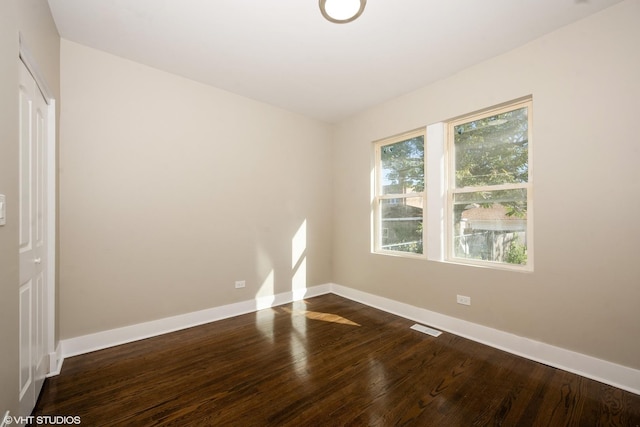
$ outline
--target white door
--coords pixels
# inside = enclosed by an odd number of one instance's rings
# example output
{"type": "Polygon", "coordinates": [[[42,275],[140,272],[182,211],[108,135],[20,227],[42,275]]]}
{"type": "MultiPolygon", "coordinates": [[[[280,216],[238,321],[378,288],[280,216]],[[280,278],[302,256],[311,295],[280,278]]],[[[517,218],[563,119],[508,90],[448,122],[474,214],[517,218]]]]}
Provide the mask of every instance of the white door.
{"type": "Polygon", "coordinates": [[[45,311],[46,307],[46,267],[47,263],[46,226],[46,175],[45,150],[47,142],[47,119],[48,107],[35,81],[23,63],[19,61],[20,72],[19,79],[19,120],[20,124],[19,157],[20,166],[19,195],[19,245],[20,275],[19,302],[20,329],[19,336],[20,367],[19,380],[20,415],[28,415],[32,412],[46,375],[48,366],[46,347],[45,311]]]}

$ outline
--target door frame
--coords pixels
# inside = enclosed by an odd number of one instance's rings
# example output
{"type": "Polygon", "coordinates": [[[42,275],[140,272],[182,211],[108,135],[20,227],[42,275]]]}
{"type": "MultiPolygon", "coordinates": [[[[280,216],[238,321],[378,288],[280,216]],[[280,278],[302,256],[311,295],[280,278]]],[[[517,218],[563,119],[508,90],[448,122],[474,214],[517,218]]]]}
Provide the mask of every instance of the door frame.
{"type": "Polygon", "coordinates": [[[56,375],[59,371],[62,359],[61,350],[56,344],[56,247],[57,173],[56,155],[57,151],[56,128],[56,100],[27,45],[21,33],[19,33],[19,58],[33,77],[48,107],[47,142],[45,149],[46,181],[46,212],[45,217],[47,238],[46,247],[48,259],[45,275],[46,291],[45,323],[46,343],[45,351],[49,356],[48,376],[56,375]]]}

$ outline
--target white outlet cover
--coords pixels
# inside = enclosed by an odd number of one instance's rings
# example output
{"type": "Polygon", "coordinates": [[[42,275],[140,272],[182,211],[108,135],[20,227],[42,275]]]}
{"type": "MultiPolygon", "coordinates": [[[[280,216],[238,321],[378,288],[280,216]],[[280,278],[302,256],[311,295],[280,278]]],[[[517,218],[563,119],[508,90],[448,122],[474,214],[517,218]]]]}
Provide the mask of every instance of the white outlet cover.
{"type": "Polygon", "coordinates": [[[458,294],[456,299],[457,303],[464,305],[471,305],[471,297],[467,296],[459,295],[458,294]]]}
{"type": "Polygon", "coordinates": [[[0,226],[2,226],[6,224],[6,196],[2,194],[0,194],[0,226]]]}

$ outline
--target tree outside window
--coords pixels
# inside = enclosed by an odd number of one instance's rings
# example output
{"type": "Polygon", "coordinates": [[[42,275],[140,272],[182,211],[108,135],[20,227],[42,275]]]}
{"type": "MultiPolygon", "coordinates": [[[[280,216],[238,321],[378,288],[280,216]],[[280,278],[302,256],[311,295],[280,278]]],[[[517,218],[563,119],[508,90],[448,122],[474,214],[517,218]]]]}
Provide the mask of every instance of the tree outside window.
{"type": "Polygon", "coordinates": [[[450,240],[450,253],[453,258],[506,264],[527,265],[529,260],[531,185],[529,161],[530,143],[531,101],[526,101],[499,110],[455,121],[449,124],[449,151],[451,155],[449,184],[450,240]]]}
{"type": "Polygon", "coordinates": [[[423,254],[423,238],[425,176],[424,161],[424,131],[420,131],[376,143],[376,167],[375,224],[374,239],[376,252],[386,252],[400,254],[423,254]]]}

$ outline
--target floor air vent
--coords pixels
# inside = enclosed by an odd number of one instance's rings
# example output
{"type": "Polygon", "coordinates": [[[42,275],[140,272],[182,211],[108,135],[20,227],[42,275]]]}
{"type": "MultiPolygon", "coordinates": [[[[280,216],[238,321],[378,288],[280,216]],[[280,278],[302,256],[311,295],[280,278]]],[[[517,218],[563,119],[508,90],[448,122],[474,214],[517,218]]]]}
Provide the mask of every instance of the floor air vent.
{"type": "Polygon", "coordinates": [[[442,332],[438,330],[425,326],[419,324],[415,324],[409,328],[432,336],[437,337],[442,334],[442,332]]]}

